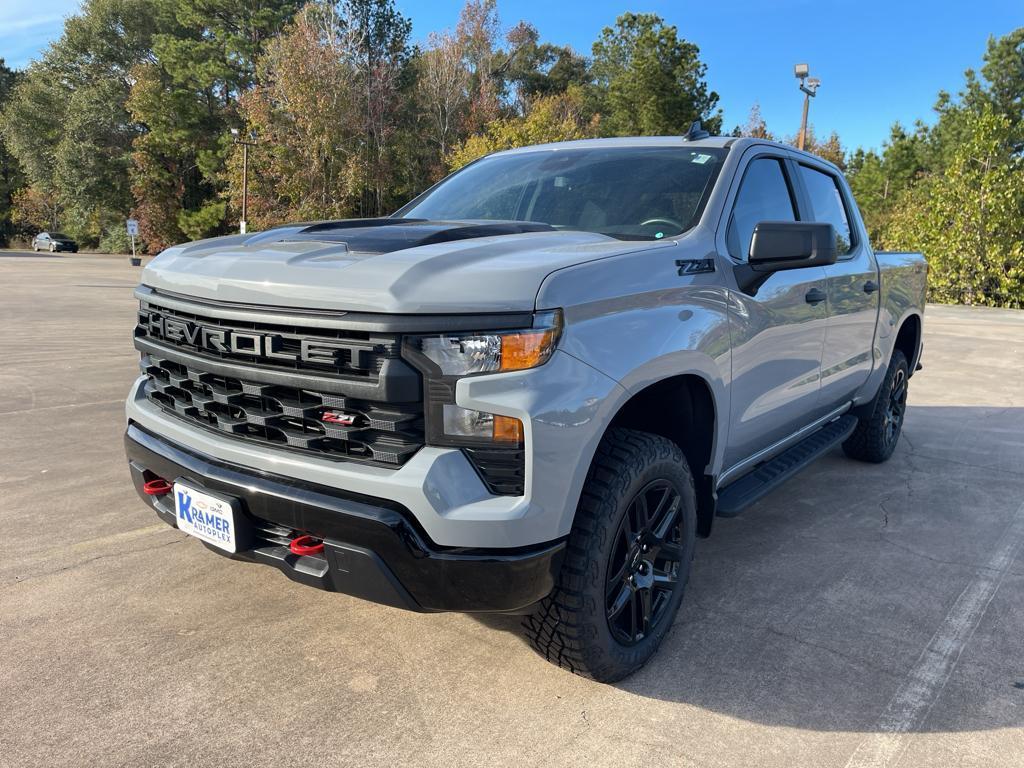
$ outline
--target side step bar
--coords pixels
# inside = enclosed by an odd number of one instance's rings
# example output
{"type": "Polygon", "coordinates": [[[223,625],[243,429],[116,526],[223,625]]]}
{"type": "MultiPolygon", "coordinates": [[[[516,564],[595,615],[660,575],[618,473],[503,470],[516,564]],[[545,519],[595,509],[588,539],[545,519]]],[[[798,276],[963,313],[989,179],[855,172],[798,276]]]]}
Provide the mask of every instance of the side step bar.
{"type": "Polygon", "coordinates": [[[851,415],[845,415],[831,422],[770,460],[757,466],[754,470],[733,482],[718,492],[717,514],[723,517],[732,517],[736,515],[842,442],[852,433],[859,419],[851,415]]]}

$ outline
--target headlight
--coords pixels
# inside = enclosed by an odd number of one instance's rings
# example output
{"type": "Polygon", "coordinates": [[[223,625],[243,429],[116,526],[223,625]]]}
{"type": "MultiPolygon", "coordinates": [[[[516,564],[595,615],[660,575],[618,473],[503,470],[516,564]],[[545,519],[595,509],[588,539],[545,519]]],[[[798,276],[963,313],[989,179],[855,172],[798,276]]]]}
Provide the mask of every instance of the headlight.
{"type": "Polygon", "coordinates": [[[420,353],[437,366],[441,376],[450,377],[528,369],[541,365],[548,360],[556,347],[562,326],[561,310],[538,314],[532,329],[506,332],[463,334],[444,334],[417,338],[420,353]]]}
{"type": "Polygon", "coordinates": [[[513,449],[523,447],[524,425],[516,418],[463,408],[454,402],[455,386],[458,379],[467,376],[523,370],[543,365],[554,354],[562,329],[561,309],[535,314],[532,328],[519,330],[469,333],[453,333],[408,337],[404,354],[427,378],[426,400],[428,442],[437,445],[456,445],[464,447],[491,445],[513,449]]]}

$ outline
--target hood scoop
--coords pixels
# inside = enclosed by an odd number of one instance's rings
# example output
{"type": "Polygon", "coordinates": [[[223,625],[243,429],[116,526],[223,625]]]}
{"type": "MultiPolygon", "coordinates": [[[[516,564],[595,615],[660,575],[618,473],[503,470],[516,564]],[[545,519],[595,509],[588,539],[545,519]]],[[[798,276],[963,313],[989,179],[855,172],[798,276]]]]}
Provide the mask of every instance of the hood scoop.
{"type": "Polygon", "coordinates": [[[279,242],[311,241],[342,245],[350,253],[383,254],[433,244],[488,237],[538,232],[555,232],[555,228],[548,224],[516,221],[434,221],[418,219],[376,218],[317,223],[301,228],[290,228],[286,235],[280,238],[279,242]]]}

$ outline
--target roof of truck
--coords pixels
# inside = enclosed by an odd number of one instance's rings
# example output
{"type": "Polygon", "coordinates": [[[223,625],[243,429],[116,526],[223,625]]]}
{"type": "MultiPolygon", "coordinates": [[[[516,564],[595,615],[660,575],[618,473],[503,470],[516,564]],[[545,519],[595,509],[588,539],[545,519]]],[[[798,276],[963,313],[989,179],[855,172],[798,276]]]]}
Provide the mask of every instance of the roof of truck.
{"type": "Polygon", "coordinates": [[[735,137],[709,137],[690,141],[682,136],[646,136],[644,137],[623,137],[588,139],[532,145],[503,151],[495,154],[513,154],[539,150],[580,149],[606,147],[671,147],[684,146],[694,148],[698,147],[721,148],[740,140],[735,137]]]}
{"type": "Polygon", "coordinates": [[[536,151],[550,151],[568,149],[591,149],[605,147],[611,148],[644,147],[683,147],[692,149],[705,148],[735,148],[741,150],[753,145],[770,146],[801,154],[818,162],[834,167],[832,163],[818,156],[790,145],[764,139],[747,137],[718,136],[689,140],[684,136],[643,136],[639,137],[621,137],[588,139],[532,145],[495,152],[494,155],[518,154],[536,151]]]}

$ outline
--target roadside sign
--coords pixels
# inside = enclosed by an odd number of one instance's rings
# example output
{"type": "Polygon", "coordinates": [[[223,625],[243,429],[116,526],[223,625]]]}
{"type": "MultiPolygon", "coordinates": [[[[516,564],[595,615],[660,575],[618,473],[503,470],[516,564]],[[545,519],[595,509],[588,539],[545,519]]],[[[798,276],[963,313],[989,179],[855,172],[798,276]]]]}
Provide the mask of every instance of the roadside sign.
{"type": "Polygon", "coordinates": [[[126,225],[127,233],[131,239],[131,246],[132,252],[130,262],[131,266],[141,266],[141,260],[136,254],[136,246],[135,239],[139,233],[138,221],[134,219],[126,219],[126,225]]]}

